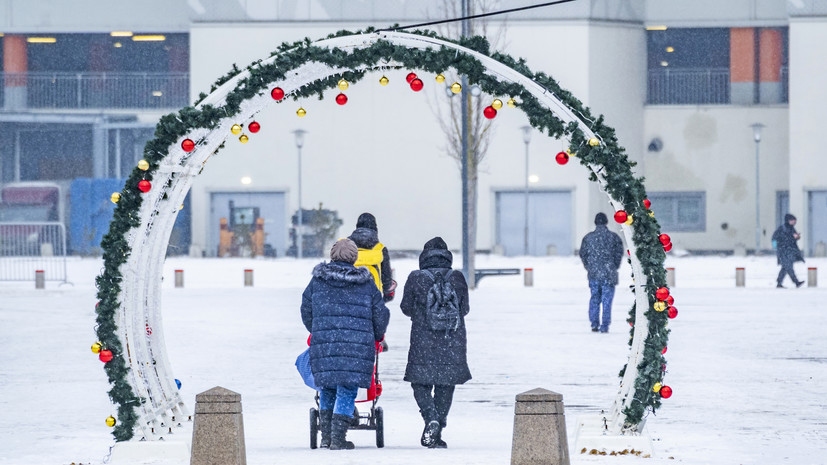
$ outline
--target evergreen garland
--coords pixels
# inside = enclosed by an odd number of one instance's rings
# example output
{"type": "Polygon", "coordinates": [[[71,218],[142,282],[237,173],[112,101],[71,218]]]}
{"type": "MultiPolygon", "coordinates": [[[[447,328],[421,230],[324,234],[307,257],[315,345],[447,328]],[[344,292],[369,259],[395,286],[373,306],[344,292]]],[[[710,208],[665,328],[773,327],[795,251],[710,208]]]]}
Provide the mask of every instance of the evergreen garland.
{"type": "MultiPolygon", "coordinates": [[[[618,143],[614,129],[604,124],[603,116],[595,117],[586,106],[544,72],[533,73],[524,61],[499,52],[490,53],[487,38],[469,37],[453,42],[490,57],[517,71],[551,92],[585,122],[601,141],[599,145],[591,146],[575,121],[566,125],[520,84],[500,81],[486,73],[482,63],[471,56],[443,47],[439,49],[411,49],[381,40],[368,47],[347,51],[317,47],[309,39],[279,46],[271,55],[277,57],[267,65],[258,60],[245,69],[250,73],[227,95],[223,106],[204,105],[200,109],[190,106],[162,117],[156,127],[155,138],[146,144],[143,156],[150,166],[147,172],[135,168],[128,179],[115,210],[109,231],[102,240],[104,268],[96,280],[98,300],[96,333],[103,347],[113,352],[113,359],[104,365],[111,387],[109,398],[118,406],[118,422],[112,433],[117,441],[130,440],[138,417],[134,409],[143,400],[136,396],[127,380],[127,367],[115,323],[121,279],[120,266],[125,263],[131,251],[126,238],[129,230],[141,225],[140,210],[142,198],[137,186],[142,179],[151,180],[153,172],[180,138],[197,128],[215,129],[221,119],[239,114],[242,101],[267,93],[291,71],[308,62],[317,62],[345,70],[338,75],[308,83],[290,94],[294,100],[316,96],[321,100],[326,90],[335,89],[339,79],[344,78],[352,84],[362,79],[367,70],[386,67],[383,63],[394,63],[393,67],[439,73],[451,68],[490,95],[515,98],[533,127],[553,138],[569,138],[571,150],[583,165],[598,165],[605,176],[609,195],[622,203],[626,212],[633,216],[633,239],[646,281],[646,291],[649,297],[648,333],[631,406],[624,411],[626,426],[633,427],[639,424],[647,410],[654,411],[660,406],[660,394],[651,390],[654,384],[663,380],[666,363],[661,351],[666,345],[669,332],[666,328],[667,314],[653,310],[655,289],[665,286],[664,250],[658,239],[660,227],[642,203],[646,196],[642,178],[635,178],[631,170],[634,165],[618,143]]],[[[234,64],[229,73],[219,78],[211,88],[211,93],[243,71],[234,64]]],[[[340,31],[327,37],[374,33],[372,28],[365,31],[340,31]]],[[[415,30],[415,34],[438,38],[435,32],[415,30]]],[[[635,324],[635,308],[633,304],[628,321],[635,324]]],[[[197,104],[208,96],[201,92],[197,104]]],[[[595,182],[598,178],[592,173],[589,178],[595,182]]]]}

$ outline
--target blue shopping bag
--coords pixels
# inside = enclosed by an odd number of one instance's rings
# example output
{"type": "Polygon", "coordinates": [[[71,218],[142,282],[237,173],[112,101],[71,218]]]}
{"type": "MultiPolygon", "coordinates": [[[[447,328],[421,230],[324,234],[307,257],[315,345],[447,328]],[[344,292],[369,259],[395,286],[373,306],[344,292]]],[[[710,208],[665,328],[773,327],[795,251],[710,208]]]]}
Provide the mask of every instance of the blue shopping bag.
{"type": "Polygon", "coordinates": [[[295,364],[297,369],[306,385],[311,388],[318,391],[319,390],[315,383],[310,364],[310,349],[308,348],[297,357],[295,364]]]}

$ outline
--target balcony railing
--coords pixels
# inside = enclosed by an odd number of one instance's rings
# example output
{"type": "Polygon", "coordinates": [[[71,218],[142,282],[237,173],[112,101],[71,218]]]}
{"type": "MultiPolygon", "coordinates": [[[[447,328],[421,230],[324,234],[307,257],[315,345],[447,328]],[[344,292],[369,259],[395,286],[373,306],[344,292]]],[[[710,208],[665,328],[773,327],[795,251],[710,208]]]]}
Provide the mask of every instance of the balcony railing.
{"type": "Polygon", "coordinates": [[[663,68],[648,70],[647,103],[652,104],[730,104],[730,78],[729,69],[725,68],[701,69],[675,69],[663,68]]]}
{"type": "MultiPolygon", "coordinates": [[[[149,108],[154,109],[183,107],[189,104],[189,73],[183,72],[153,73],[127,72],[110,73],[100,72],[48,72],[4,73],[0,72],[0,82],[11,83],[16,86],[25,85],[27,108],[43,109],[149,108]]],[[[0,104],[5,105],[5,92],[0,92],[0,104]]]]}

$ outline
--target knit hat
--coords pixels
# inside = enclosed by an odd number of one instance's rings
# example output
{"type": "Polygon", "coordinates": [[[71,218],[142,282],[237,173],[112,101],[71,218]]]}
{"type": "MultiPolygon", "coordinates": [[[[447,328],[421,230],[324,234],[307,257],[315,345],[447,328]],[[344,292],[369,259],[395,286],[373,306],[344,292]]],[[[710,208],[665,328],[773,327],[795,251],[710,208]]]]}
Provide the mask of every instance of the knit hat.
{"type": "Polygon", "coordinates": [[[600,212],[595,217],[594,223],[597,225],[606,225],[608,222],[607,216],[604,213],[600,212]]]}
{"type": "Polygon", "coordinates": [[[345,238],[337,241],[332,247],[330,253],[330,257],[332,261],[345,262],[345,263],[354,264],[358,256],[358,249],[355,243],[351,239],[345,238]]]}
{"type": "Polygon", "coordinates": [[[792,220],[796,220],[796,218],[794,215],[787,213],[784,218],[785,223],[787,223],[792,220]]]}
{"type": "Polygon", "coordinates": [[[364,213],[359,216],[356,225],[357,228],[365,228],[373,230],[378,232],[377,224],[375,218],[372,214],[368,213],[364,213]]]}
{"type": "Polygon", "coordinates": [[[426,251],[436,249],[440,249],[447,250],[447,245],[441,237],[437,236],[430,240],[425,243],[423,251],[426,251]]]}

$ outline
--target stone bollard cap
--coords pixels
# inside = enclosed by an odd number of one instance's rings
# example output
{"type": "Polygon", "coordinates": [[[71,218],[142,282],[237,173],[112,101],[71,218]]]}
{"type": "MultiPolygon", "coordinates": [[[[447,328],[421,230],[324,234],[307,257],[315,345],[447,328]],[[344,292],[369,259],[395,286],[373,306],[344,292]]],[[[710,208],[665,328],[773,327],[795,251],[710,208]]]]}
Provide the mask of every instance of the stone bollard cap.
{"type": "Polygon", "coordinates": [[[516,395],[516,402],[561,402],[563,398],[562,394],[541,388],[538,388],[516,395]]]}
{"type": "Polygon", "coordinates": [[[196,395],[196,403],[230,403],[241,402],[241,396],[240,394],[219,386],[218,386],[196,395]]]}

